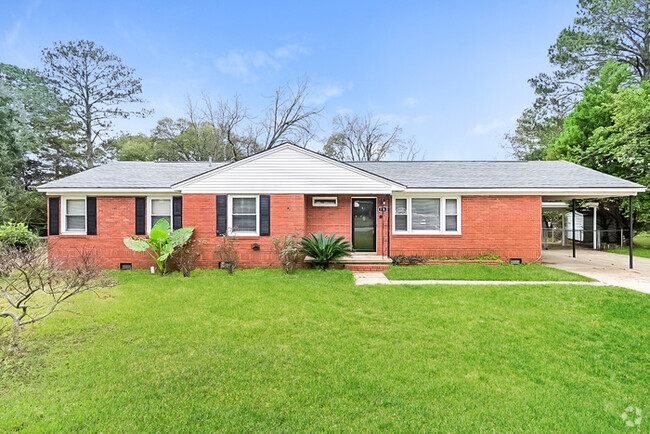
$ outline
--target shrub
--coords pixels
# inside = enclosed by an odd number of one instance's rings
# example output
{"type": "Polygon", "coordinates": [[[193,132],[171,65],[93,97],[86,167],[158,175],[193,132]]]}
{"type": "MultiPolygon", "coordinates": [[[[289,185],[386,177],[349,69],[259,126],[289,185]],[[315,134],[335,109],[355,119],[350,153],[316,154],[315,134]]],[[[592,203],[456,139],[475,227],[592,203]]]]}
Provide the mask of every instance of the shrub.
{"type": "Polygon", "coordinates": [[[410,265],[419,264],[425,262],[427,258],[421,256],[413,255],[409,256],[405,255],[399,255],[391,257],[393,264],[398,265],[410,265]]]}
{"type": "Polygon", "coordinates": [[[191,272],[195,270],[197,261],[200,256],[200,246],[206,242],[203,240],[198,240],[193,237],[191,237],[187,242],[173,251],[169,258],[167,266],[169,271],[179,271],[186,277],[190,277],[191,272]]]}
{"type": "Polygon", "coordinates": [[[287,274],[293,274],[298,264],[301,254],[301,243],[302,235],[297,233],[290,234],[286,234],[282,236],[273,238],[272,243],[278,257],[280,264],[287,274]]]}
{"type": "Polygon", "coordinates": [[[311,234],[302,238],[301,243],[301,252],[306,255],[314,259],[313,263],[325,269],[329,266],[330,262],[350,255],[351,249],[350,243],[344,240],[343,236],[337,237],[336,234],[325,235],[321,232],[315,234],[311,234]]]}
{"type": "Polygon", "coordinates": [[[233,274],[234,270],[238,266],[239,258],[238,251],[237,251],[234,237],[223,234],[221,237],[221,241],[217,244],[215,252],[217,258],[222,264],[222,268],[226,269],[229,274],[233,274]]]}
{"type": "Polygon", "coordinates": [[[21,250],[34,248],[38,245],[39,239],[37,235],[29,229],[27,225],[23,223],[16,223],[10,222],[0,226],[0,247],[13,248],[19,249],[21,250]]]}
{"type": "Polygon", "coordinates": [[[124,239],[124,244],[130,249],[139,252],[147,252],[155,261],[162,275],[167,274],[167,262],[174,249],[183,245],[189,240],[193,233],[194,229],[193,227],[180,228],[172,232],[169,222],[165,219],[159,219],[151,230],[148,239],[139,237],[135,235],[124,239]]]}

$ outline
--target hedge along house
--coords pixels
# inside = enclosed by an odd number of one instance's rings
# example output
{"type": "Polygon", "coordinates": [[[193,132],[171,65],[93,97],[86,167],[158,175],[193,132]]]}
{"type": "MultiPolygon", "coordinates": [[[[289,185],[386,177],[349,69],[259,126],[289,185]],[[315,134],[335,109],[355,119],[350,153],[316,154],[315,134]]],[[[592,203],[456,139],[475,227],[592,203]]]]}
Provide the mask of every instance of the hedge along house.
{"type": "Polygon", "coordinates": [[[202,240],[199,267],[219,267],[214,250],[221,234],[236,236],[242,267],[271,267],[279,265],[271,244],[272,237],[290,233],[335,233],[347,237],[357,254],[346,266],[353,269],[383,269],[389,256],[414,255],[429,257],[469,257],[493,253],[505,260],[516,258],[526,262],[538,261],[541,257],[542,201],[624,196],[631,196],[646,190],[643,186],[563,161],[501,162],[424,161],[420,162],[363,162],[343,163],[293,145],[283,145],[236,162],[114,162],[40,186],[39,191],[47,192],[50,257],[75,261],[80,251],[92,249],[103,267],[113,270],[129,263],[135,268],[149,267],[153,263],[147,254],[131,252],[123,245],[123,238],[133,235],[146,235],[158,219],[167,218],[174,228],[194,226],[196,238],[202,240]]]}

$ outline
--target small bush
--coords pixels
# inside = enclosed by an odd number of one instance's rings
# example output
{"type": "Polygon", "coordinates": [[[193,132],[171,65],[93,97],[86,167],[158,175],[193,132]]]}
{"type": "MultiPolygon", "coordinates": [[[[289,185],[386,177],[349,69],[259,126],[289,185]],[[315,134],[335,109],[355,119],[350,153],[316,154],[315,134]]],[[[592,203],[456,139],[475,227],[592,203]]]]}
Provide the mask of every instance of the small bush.
{"type": "Polygon", "coordinates": [[[301,254],[301,243],[302,235],[297,233],[290,234],[286,234],[282,236],[273,238],[272,243],[278,257],[280,264],[287,274],[293,274],[299,262],[301,254]]]}
{"type": "Polygon", "coordinates": [[[202,240],[196,240],[193,236],[184,245],[177,247],[172,253],[167,264],[169,271],[179,271],[186,277],[190,277],[191,272],[195,270],[197,261],[200,256],[200,246],[206,242],[202,240]]]}
{"type": "Polygon", "coordinates": [[[234,237],[226,235],[222,235],[221,240],[217,245],[215,252],[217,259],[222,263],[222,267],[227,270],[229,274],[233,274],[234,270],[238,266],[239,258],[238,251],[237,251],[234,237]]]}
{"type": "Polygon", "coordinates": [[[325,235],[321,232],[315,234],[311,234],[302,238],[301,243],[301,252],[306,255],[314,259],[313,263],[316,265],[326,269],[332,261],[350,255],[351,249],[350,243],[344,240],[343,236],[337,237],[337,234],[325,235]]]}
{"type": "Polygon", "coordinates": [[[414,255],[409,256],[405,255],[400,255],[391,257],[393,264],[398,265],[411,265],[423,263],[427,260],[425,257],[414,255]]]}
{"type": "Polygon", "coordinates": [[[27,225],[23,223],[16,223],[10,222],[0,226],[0,247],[21,249],[20,250],[35,248],[38,245],[39,239],[37,235],[29,229],[27,225]]]}

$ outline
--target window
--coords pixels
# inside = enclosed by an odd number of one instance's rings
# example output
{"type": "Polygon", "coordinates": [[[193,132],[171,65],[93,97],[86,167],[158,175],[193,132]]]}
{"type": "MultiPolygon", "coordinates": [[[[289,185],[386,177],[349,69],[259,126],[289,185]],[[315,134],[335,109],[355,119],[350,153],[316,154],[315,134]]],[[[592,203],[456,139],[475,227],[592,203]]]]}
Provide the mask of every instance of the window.
{"type": "Polygon", "coordinates": [[[440,199],[426,198],[415,198],[411,200],[411,227],[412,231],[436,231],[440,230],[440,199]]]}
{"type": "Polygon", "coordinates": [[[457,231],[458,222],[458,218],[457,199],[445,199],[445,231],[457,231]]]}
{"type": "Polygon", "coordinates": [[[394,198],[393,214],[394,224],[393,229],[396,234],[402,233],[425,234],[460,233],[459,223],[460,199],[456,198],[422,197],[411,197],[407,198],[394,198]]]}
{"type": "Polygon", "coordinates": [[[252,235],[258,235],[258,196],[230,196],[231,201],[229,209],[230,211],[230,227],[232,228],[233,234],[252,235]]]}
{"type": "Polygon", "coordinates": [[[65,205],[65,232],[70,233],[75,233],[84,234],[86,231],[86,202],[84,197],[80,199],[67,199],[64,201],[65,205]]]}
{"type": "Polygon", "coordinates": [[[337,197],[313,197],[312,200],[312,205],[315,207],[336,207],[337,205],[337,197]]]}
{"type": "Polygon", "coordinates": [[[395,199],[395,231],[404,231],[404,232],[408,230],[407,215],[407,199],[395,199]]]}
{"type": "Polygon", "coordinates": [[[150,223],[149,230],[155,225],[157,221],[161,219],[165,219],[171,225],[172,221],[171,216],[172,215],[171,208],[171,198],[151,198],[149,203],[150,205],[150,223]]]}

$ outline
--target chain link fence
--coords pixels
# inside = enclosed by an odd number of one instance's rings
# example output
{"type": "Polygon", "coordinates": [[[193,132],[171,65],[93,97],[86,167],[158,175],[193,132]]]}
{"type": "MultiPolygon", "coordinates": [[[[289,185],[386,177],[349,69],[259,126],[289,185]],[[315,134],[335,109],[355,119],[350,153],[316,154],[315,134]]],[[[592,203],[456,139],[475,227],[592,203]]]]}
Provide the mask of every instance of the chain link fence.
{"type": "MultiPolygon", "coordinates": [[[[629,230],[625,229],[619,229],[603,230],[601,229],[593,230],[576,229],[575,232],[576,245],[582,248],[586,248],[606,250],[629,246],[629,230]]],[[[572,238],[574,233],[572,229],[552,228],[543,228],[542,233],[542,247],[545,249],[553,248],[570,247],[572,244],[572,238]]]]}

